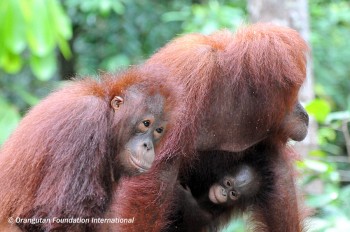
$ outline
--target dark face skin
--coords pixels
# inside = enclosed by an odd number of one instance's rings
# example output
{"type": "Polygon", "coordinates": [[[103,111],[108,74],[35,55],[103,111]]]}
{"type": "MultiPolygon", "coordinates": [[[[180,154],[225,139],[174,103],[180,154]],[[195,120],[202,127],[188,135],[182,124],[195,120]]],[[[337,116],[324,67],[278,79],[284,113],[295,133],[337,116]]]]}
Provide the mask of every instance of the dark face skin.
{"type": "Polygon", "coordinates": [[[126,134],[130,133],[130,136],[122,147],[122,148],[117,157],[122,166],[123,170],[126,174],[133,175],[147,171],[151,166],[155,158],[155,148],[165,132],[166,122],[163,116],[164,100],[162,96],[158,94],[151,96],[146,96],[138,91],[132,89],[127,92],[125,98],[117,96],[111,101],[111,106],[120,113],[125,113],[131,115],[123,124],[130,128],[124,133],[126,134]]]}
{"type": "Polygon", "coordinates": [[[283,124],[287,127],[287,131],[289,132],[290,138],[291,139],[295,141],[301,141],[306,137],[308,128],[309,120],[308,114],[307,113],[301,104],[298,102],[295,107],[292,113],[288,115],[287,116],[283,124]]]}
{"type": "Polygon", "coordinates": [[[228,206],[234,204],[238,200],[242,198],[249,198],[257,193],[261,184],[260,178],[256,172],[253,168],[249,166],[244,164],[237,169],[231,174],[226,175],[222,178],[216,183],[215,183],[210,187],[208,196],[210,201],[215,204],[224,204],[228,206]]]}

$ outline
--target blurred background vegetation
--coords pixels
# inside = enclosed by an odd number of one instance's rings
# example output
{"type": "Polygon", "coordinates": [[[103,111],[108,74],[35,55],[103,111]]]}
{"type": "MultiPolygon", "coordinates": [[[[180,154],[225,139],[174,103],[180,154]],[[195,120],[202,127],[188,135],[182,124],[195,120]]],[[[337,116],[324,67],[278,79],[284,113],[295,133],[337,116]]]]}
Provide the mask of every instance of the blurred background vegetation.
{"type": "MultiPolygon", "coordinates": [[[[182,33],[195,32],[209,33],[220,28],[226,27],[233,30],[243,23],[249,22],[246,0],[171,0],[165,1],[145,0],[141,1],[131,0],[2,0],[0,4],[0,144],[4,142],[28,109],[64,81],[76,76],[95,76],[102,72],[114,72],[121,68],[141,62],[174,37],[182,33]]],[[[302,177],[300,185],[305,192],[306,203],[313,209],[314,214],[308,221],[309,231],[350,231],[350,137],[349,133],[350,109],[350,2],[345,0],[311,0],[309,4],[312,55],[313,63],[315,100],[308,102],[306,108],[318,123],[317,139],[318,148],[309,152],[303,161],[298,162],[298,167],[302,177]],[[318,183],[317,192],[306,190],[314,183],[318,183]]],[[[224,231],[245,231],[245,222],[235,219],[224,231]]]]}

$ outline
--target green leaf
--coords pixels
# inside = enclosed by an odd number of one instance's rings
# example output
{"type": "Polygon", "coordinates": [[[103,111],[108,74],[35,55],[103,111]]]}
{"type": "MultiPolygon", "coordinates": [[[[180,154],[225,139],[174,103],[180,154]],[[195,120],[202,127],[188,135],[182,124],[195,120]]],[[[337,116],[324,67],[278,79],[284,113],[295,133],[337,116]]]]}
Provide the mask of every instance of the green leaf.
{"type": "Polygon", "coordinates": [[[327,123],[329,123],[333,121],[338,121],[349,120],[350,118],[350,112],[348,111],[342,111],[338,112],[333,112],[328,115],[325,121],[327,123]]]}
{"type": "Polygon", "coordinates": [[[322,207],[330,203],[336,199],[337,199],[338,195],[338,193],[336,192],[330,192],[332,193],[327,193],[320,195],[313,196],[308,199],[307,201],[308,205],[312,207],[313,208],[322,207]]]}
{"type": "Polygon", "coordinates": [[[65,39],[60,36],[58,36],[57,39],[58,45],[61,52],[65,59],[67,59],[71,58],[72,55],[71,50],[68,43],[65,39]]]}
{"type": "Polygon", "coordinates": [[[320,122],[320,123],[324,122],[326,118],[331,111],[331,109],[330,104],[326,101],[322,99],[316,99],[312,101],[305,107],[307,112],[314,117],[315,117],[316,121],[320,122]]]}
{"type": "Polygon", "coordinates": [[[22,67],[22,60],[20,56],[9,51],[8,51],[4,54],[3,55],[1,61],[1,65],[6,72],[13,74],[18,72],[22,67]]]}
{"type": "Polygon", "coordinates": [[[110,1],[112,5],[111,6],[114,11],[115,12],[120,15],[122,15],[124,13],[125,9],[124,5],[120,2],[122,1],[117,0],[114,0],[110,1]]]}
{"type": "Polygon", "coordinates": [[[309,156],[317,158],[325,158],[327,155],[324,151],[320,150],[313,150],[309,152],[309,156]]]}
{"type": "Polygon", "coordinates": [[[32,55],[30,58],[30,65],[32,70],[35,75],[39,80],[46,81],[50,79],[54,73],[56,69],[56,60],[55,53],[53,52],[43,57],[32,55]]]}
{"type": "Polygon", "coordinates": [[[20,120],[20,115],[17,109],[13,106],[9,104],[3,99],[0,96],[0,144],[2,144],[8,137],[16,127],[18,123],[20,120]]]}
{"type": "Polygon", "coordinates": [[[330,142],[328,141],[333,141],[335,140],[337,135],[335,130],[331,128],[327,127],[323,127],[319,128],[317,136],[318,138],[319,144],[326,144],[330,142]]]}
{"type": "Polygon", "coordinates": [[[101,14],[101,15],[106,16],[109,14],[112,6],[111,5],[111,1],[109,0],[100,0],[99,3],[99,10],[101,14]]]}
{"type": "Polygon", "coordinates": [[[54,50],[55,42],[54,31],[52,28],[52,23],[48,14],[47,5],[47,1],[37,0],[33,0],[31,7],[32,12],[28,20],[28,24],[26,32],[27,38],[31,51],[37,56],[44,56],[50,53],[54,50]]]}
{"type": "Polygon", "coordinates": [[[326,163],[319,161],[315,160],[305,159],[304,162],[305,166],[310,169],[321,173],[326,172],[328,169],[328,167],[326,163]]]}
{"type": "Polygon", "coordinates": [[[3,24],[3,34],[5,34],[4,41],[5,47],[13,53],[18,54],[22,52],[25,48],[26,45],[24,33],[25,29],[24,25],[24,20],[21,11],[20,5],[18,0],[11,0],[13,1],[9,1],[9,4],[5,13],[3,24]]]}
{"type": "Polygon", "coordinates": [[[62,7],[58,2],[57,0],[49,0],[51,1],[47,1],[48,5],[48,11],[50,19],[50,22],[52,22],[52,26],[57,35],[65,39],[71,39],[72,37],[72,27],[71,22],[67,15],[65,13],[62,7]]]}
{"type": "Polygon", "coordinates": [[[80,5],[80,9],[84,12],[86,13],[89,12],[93,12],[98,10],[99,5],[98,0],[90,0],[88,1],[82,1],[80,5]]]}

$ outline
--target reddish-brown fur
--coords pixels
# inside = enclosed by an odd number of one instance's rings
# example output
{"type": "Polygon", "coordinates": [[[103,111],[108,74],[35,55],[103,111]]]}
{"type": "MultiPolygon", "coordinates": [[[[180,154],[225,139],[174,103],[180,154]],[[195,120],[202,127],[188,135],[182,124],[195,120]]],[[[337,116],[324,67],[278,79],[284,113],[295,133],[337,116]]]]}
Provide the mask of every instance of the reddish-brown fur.
{"type": "MultiPolygon", "coordinates": [[[[176,115],[175,105],[179,99],[175,98],[178,88],[165,83],[158,75],[166,76],[166,71],[158,68],[134,68],[115,76],[106,76],[100,81],[91,79],[75,80],[60,90],[50,95],[27,114],[23,119],[18,127],[1,149],[0,156],[0,222],[5,226],[8,217],[35,218],[78,218],[103,217],[112,198],[113,180],[112,176],[119,176],[115,157],[120,149],[119,144],[125,144],[123,140],[129,139],[128,124],[130,118],[141,113],[136,109],[126,114],[115,112],[109,104],[114,96],[123,96],[123,91],[131,86],[137,86],[138,90],[149,95],[160,93],[165,99],[164,113],[176,115]]],[[[30,231],[50,230],[60,228],[60,231],[92,231],[96,225],[88,224],[58,224],[27,225],[21,224],[20,227],[30,231]]],[[[171,130],[170,123],[166,130],[171,130]]]]}
{"type": "Polygon", "coordinates": [[[259,190],[251,197],[238,201],[231,205],[216,205],[210,204],[202,205],[202,214],[207,213],[212,216],[202,219],[200,215],[193,214],[197,208],[186,203],[189,201],[184,199],[180,192],[174,204],[178,211],[172,210],[173,214],[170,218],[175,221],[165,230],[170,232],[191,231],[206,231],[208,225],[212,230],[220,228],[224,225],[233,217],[239,215],[243,212],[250,212],[250,227],[257,231],[302,231],[305,212],[303,208],[295,202],[297,193],[294,181],[294,171],[292,161],[295,161],[293,152],[290,148],[276,142],[275,138],[270,138],[261,142],[242,152],[208,151],[199,153],[200,159],[194,163],[191,169],[186,168],[180,169],[180,183],[190,189],[194,198],[200,201],[203,197],[207,196],[209,189],[212,184],[217,182],[218,178],[224,174],[229,173],[232,168],[243,163],[248,163],[258,174],[261,177],[252,181],[259,181],[259,190]]]}
{"type": "Polygon", "coordinates": [[[161,49],[147,61],[146,65],[154,65],[165,66],[174,75],[170,75],[170,79],[185,89],[184,103],[186,107],[183,119],[184,124],[177,125],[173,130],[183,129],[178,139],[188,142],[183,150],[177,155],[178,145],[174,140],[176,148],[171,145],[158,156],[152,172],[125,181],[117,192],[118,204],[113,206],[115,215],[122,218],[135,217],[135,224],[115,224],[115,231],[161,231],[169,223],[168,218],[170,212],[176,210],[176,205],[172,205],[170,192],[175,188],[177,172],[184,172],[186,177],[186,171],[196,159],[201,159],[201,151],[222,150],[232,152],[239,152],[258,143],[264,144],[276,152],[268,159],[275,177],[275,188],[266,201],[268,205],[263,205],[254,211],[255,231],[270,231],[291,232],[302,231],[302,217],[297,201],[297,195],[295,191],[293,170],[290,164],[291,159],[286,153],[286,146],[290,125],[286,125],[284,120],[296,104],[298,91],[305,79],[307,45],[297,32],[292,29],[265,24],[256,24],[239,29],[234,35],[228,31],[220,31],[208,36],[196,34],[185,35],[174,40],[161,49]],[[178,170],[179,163],[176,157],[185,157],[178,170]]]}

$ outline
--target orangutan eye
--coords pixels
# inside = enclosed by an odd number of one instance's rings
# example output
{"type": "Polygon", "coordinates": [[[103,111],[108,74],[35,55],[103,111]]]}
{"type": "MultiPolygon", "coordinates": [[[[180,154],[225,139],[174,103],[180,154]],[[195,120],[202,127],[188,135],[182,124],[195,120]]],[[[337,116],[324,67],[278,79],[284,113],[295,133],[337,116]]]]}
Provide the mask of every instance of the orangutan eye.
{"type": "Polygon", "coordinates": [[[145,127],[149,127],[151,123],[150,122],[149,120],[146,120],[142,122],[145,127]]]}
{"type": "Polygon", "coordinates": [[[239,196],[239,195],[240,194],[235,191],[230,191],[230,194],[229,192],[231,200],[238,200],[239,196]]]}
{"type": "Polygon", "coordinates": [[[137,128],[139,132],[142,132],[143,133],[148,131],[150,126],[151,126],[152,122],[152,121],[148,119],[145,119],[143,120],[139,123],[137,128]]]}
{"type": "Polygon", "coordinates": [[[161,128],[157,128],[156,131],[157,133],[161,134],[163,131],[164,130],[163,127],[159,127],[161,128]]]}

